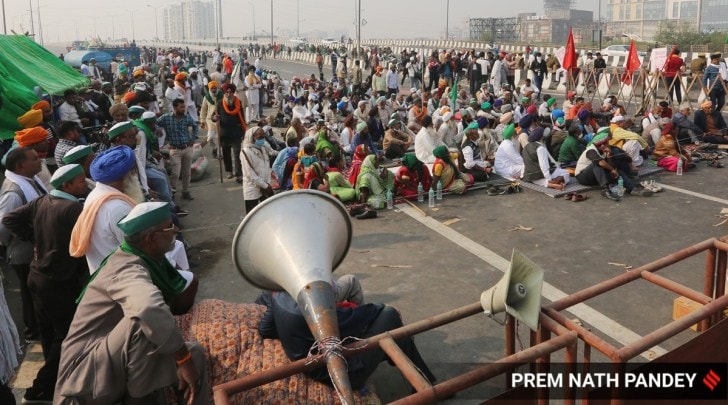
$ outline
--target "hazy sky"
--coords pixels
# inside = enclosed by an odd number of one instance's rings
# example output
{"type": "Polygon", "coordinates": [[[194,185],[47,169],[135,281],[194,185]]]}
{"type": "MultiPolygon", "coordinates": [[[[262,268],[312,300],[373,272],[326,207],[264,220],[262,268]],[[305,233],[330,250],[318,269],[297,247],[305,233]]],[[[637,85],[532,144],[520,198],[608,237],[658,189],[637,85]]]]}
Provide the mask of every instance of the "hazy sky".
{"type": "MultiPolygon", "coordinates": [[[[137,39],[153,38],[155,34],[155,6],[157,11],[159,36],[163,38],[162,9],[171,4],[178,4],[182,1],[156,0],[4,0],[7,32],[13,29],[18,32],[31,30],[29,9],[32,2],[35,33],[40,36],[37,10],[39,5],[44,42],[51,43],[83,39],[95,34],[103,38],[113,36],[131,38],[133,31],[137,39]]],[[[447,0],[362,0],[362,18],[368,22],[362,28],[362,38],[392,38],[441,37],[444,32],[447,0]]],[[[302,35],[317,30],[329,35],[340,33],[353,36],[355,0],[303,0],[273,0],[274,15],[273,30],[280,34],[289,29],[295,36],[297,14],[302,35]]],[[[536,0],[450,0],[450,33],[459,29],[467,30],[467,18],[513,16],[521,12],[532,12],[543,13],[543,2],[536,0]]],[[[254,15],[257,35],[270,35],[271,0],[222,0],[224,35],[234,37],[251,34],[254,15]]],[[[599,0],[575,0],[576,8],[594,11],[596,16],[599,0]]],[[[602,12],[605,12],[606,2],[602,2],[602,12]]]]}

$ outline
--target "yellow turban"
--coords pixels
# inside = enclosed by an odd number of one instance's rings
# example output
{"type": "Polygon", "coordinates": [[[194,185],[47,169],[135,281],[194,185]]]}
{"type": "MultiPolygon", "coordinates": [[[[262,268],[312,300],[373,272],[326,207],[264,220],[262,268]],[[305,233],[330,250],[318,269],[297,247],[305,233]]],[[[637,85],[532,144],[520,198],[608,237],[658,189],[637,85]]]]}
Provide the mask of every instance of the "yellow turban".
{"type": "Polygon", "coordinates": [[[41,124],[43,120],[43,112],[38,109],[32,109],[27,112],[21,116],[17,118],[18,123],[24,128],[31,128],[37,126],[41,124]]]}
{"type": "Polygon", "coordinates": [[[42,127],[37,126],[30,128],[15,132],[15,139],[20,147],[24,147],[32,145],[40,142],[47,139],[48,134],[46,129],[42,127]]]}
{"type": "Polygon", "coordinates": [[[210,81],[207,86],[208,86],[208,89],[211,89],[213,87],[219,87],[219,85],[217,81],[210,81]]]}

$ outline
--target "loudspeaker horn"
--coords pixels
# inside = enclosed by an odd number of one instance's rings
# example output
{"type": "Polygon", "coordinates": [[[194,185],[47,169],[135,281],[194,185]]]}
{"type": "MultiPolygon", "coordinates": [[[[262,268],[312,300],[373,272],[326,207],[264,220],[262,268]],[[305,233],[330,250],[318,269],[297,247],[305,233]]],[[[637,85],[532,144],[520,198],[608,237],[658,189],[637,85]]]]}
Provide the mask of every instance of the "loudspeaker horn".
{"type": "Polygon", "coordinates": [[[519,322],[523,323],[533,330],[537,330],[541,304],[541,295],[544,273],[542,269],[519,251],[514,249],[509,267],[505,274],[496,285],[481,294],[481,305],[486,314],[490,316],[504,311],[516,318],[519,322]]]}
{"type": "Polygon", "coordinates": [[[235,233],[232,248],[232,256],[234,264],[243,277],[253,285],[268,290],[285,290],[296,300],[315,340],[322,346],[329,374],[343,404],[354,404],[353,394],[347,372],[347,363],[341,353],[333,287],[332,273],[346,257],[351,242],[352,228],[348,213],[342,203],[328,194],[314,190],[294,190],[279,194],[266,200],[249,212],[235,233]]]}

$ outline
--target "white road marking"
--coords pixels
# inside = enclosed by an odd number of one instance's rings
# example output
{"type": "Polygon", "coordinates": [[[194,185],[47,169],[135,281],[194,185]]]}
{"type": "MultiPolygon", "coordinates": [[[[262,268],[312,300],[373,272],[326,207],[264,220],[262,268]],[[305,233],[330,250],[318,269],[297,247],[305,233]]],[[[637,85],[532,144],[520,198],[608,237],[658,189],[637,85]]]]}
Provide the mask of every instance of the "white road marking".
{"type": "Polygon", "coordinates": [[[700,193],[680,188],[660,183],[654,183],[664,189],[674,191],[688,195],[716,202],[723,204],[728,205],[728,200],[723,199],[700,193]]]}
{"type": "MultiPolygon", "coordinates": [[[[430,217],[424,217],[412,207],[403,204],[396,207],[414,219],[453,242],[502,272],[507,271],[510,261],[430,217]]],[[[582,321],[591,325],[622,344],[626,345],[641,338],[641,336],[596,310],[585,304],[581,303],[566,309],[582,321]]],[[[545,281],[542,290],[543,297],[553,302],[568,295],[545,281]]],[[[640,355],[648,360],[652,360],[668,352],[658,345],[640,355]]]]}

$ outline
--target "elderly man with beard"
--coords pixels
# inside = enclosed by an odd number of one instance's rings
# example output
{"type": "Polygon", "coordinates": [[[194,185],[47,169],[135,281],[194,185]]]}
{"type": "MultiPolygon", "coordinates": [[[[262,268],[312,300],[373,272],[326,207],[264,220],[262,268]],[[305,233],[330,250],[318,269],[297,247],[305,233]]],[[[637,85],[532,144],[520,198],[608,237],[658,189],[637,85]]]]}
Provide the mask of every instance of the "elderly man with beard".
{"type": "MultiPolygon", "coordinates": [[[[210,393],[207,384],[204,350],[197,343],[186,343],[173,315],[187,312],[194,302],[194,292],[164,257],[175,245],[175,235],[179,230],[173,223],[167,203],[153,202],[140,204],[129,211],[116,225],[123,237],[121,244],[106,258],[83,291],[67,336],[63,343],[55,399],[55,404],[163,403],[161,389],[174,384],[188,404],[210,404],[210,393]]],[[[123,159],[128,167],[133,168],[132,155],[123,159]]]]}
{"type": "MultiPolygon", "coordinates": [[[[96,188],[87,196],[82,214],[74,227],[71,237],[70,252],[73,257],[81,257],[85,254],[91,273],[97,269],[105,257],[111,253],[123,240],[123,233],[117,224],[136,205],[144,201],[144,195],[137,176],[137,164],[136,157],[132,149],[125,145],[118,145],[97,156],[90,168],[92,178],[96,181],[96,188]]],[[[177,242],[174,249],[169,253],[168,258],[174,261],[178,267],[185,269],[190,268],[181,242],[177,242]]],[[[191,272],[181,272],[190,282],[194,281],[191,272]]]]}
{"type": "Polygon", "coordinates": [[[208,91],[203,97],[200,115],[200,129],[207,129],[207,139],[205,143],[211,144],[213,158],[217,158],[218,150],[218,134],[219,130],[218,126],[217,105],[223,96],[223,92],[221,92],[219,83],[215,81],[211,81],[207,83],[208,91]]]}

